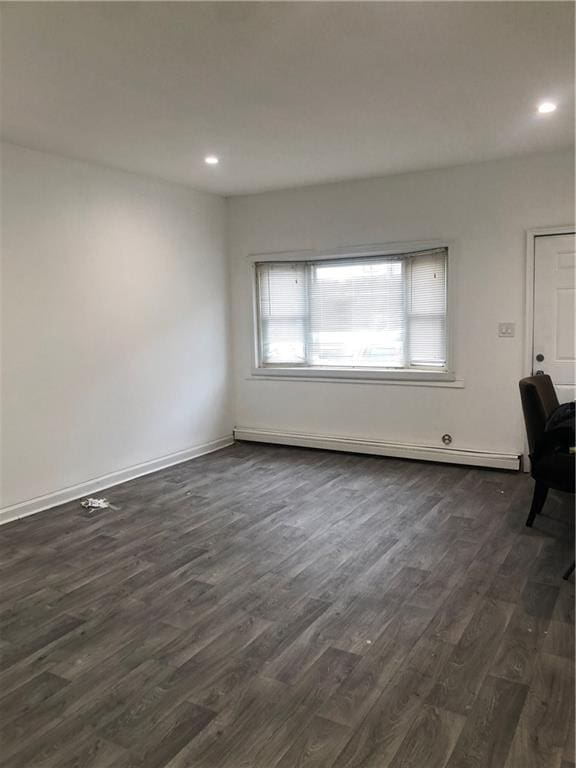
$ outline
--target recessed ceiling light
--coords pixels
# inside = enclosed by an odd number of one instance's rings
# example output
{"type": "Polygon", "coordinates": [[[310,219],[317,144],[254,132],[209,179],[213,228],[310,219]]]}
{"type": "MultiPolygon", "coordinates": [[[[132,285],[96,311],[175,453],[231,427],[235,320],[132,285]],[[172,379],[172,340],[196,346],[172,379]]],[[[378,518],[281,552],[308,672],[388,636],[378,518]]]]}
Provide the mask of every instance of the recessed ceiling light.
{"type": "Polygon", "coordinates": [[[219,163],[219,159],[217,156],[213,155],[209,155],[204,158],[205,163],[209,165],[216,165],[219,163]]]}
{"type": "Polygon", "coordinates": [[[545,114],[553,112],[557,109],[557,105],[551,102],[542,102],[538,107],[538,113],[545,114]]]}

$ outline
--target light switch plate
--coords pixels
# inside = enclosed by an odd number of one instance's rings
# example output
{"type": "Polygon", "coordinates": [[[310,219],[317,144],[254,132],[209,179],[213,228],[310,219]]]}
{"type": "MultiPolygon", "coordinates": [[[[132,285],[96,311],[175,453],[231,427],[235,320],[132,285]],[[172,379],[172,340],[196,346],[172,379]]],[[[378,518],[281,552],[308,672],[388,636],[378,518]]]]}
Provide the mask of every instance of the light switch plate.
{"type": "Polygon", "coordinates": [[[500,337],[511,338],[515,336],[515,322],[500,322],[498,325],[498,336],[500,337]]]}

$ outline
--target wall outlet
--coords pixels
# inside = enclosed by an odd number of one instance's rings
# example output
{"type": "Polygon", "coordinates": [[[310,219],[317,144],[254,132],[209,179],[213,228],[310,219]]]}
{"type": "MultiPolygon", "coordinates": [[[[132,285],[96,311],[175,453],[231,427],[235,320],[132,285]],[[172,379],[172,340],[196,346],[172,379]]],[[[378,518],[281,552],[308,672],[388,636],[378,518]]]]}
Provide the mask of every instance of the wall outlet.
{"type": "Polygon", "coordinates": [[[515,336],[515,322],[500,322],[498,325],[498,336],[500,337],[511,338],[515,336]]]}

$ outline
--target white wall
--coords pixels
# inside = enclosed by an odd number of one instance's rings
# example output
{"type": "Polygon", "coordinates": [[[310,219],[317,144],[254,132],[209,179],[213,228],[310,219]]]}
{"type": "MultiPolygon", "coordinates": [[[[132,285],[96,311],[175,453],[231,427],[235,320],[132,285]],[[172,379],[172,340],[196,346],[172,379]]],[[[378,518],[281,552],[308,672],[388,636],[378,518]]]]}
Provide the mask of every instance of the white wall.
{"type": "Polygon", "coordinates": [[[2,148],[2,246],[3,268],[2,301],[2,503],[3,508],[53,493],[52,505],[62,490],[128,468],[129,472],[111,477],[109,484],[145,468],[141,464],[166,457],[174,461],[232,434],[228,373],[227,269],[224,248],[224,200],[185,188],[5,144],[2,148]]]}
{"type": "Polygon", "coordinates": [[[228,235],[232,264],[233,324],[235,360],[235,423],[243,427],[364,438],[442,447],[441,437],[446,431],[454,437],[452,448],[503,453],[523,452],[523,433],[517,383],[523,372],[525,229],[574,223],[573,156],[568,152],[553,153],[378,179],[339,183],[229,199],[228,235]],[[455,361],[457,378],[463,380],[464,388],[375,384],[256,380],[250,376],[252,334],[250,274],[246,257],[250,254],[433,239],[455,240],[457,245],[455,327],[455,361]],[[515,339],[497,338],[498,321],[516,322],[517,332],[515,339]]]}

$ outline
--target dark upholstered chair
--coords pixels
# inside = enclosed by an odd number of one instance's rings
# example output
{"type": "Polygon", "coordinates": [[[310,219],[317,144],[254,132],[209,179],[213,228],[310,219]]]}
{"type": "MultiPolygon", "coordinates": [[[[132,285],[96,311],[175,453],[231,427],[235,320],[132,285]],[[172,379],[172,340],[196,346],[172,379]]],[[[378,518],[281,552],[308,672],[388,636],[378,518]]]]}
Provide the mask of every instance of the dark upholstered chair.
{"type": "MultiPolygon", "coordinates": [[[[522,379],[519,383],[522,405],[528,438],[530,458],[532,462],[531,473],[535,481],[535,487],[531,506],[526,525],[531,527],[537,514],[541,512],[550,488],[562,491],[574,493],[574,479],[573,474],[574,464],[573,457],[567,454],[560,455],[553,461],[534,461],[533,458],[539,441],[543,438],[547,420],[559,405],[558,399],[550,376],[541,374],[522,379]]],[[[574,569],[573,563],[564,576],[566,579],[574,569]]]]}

